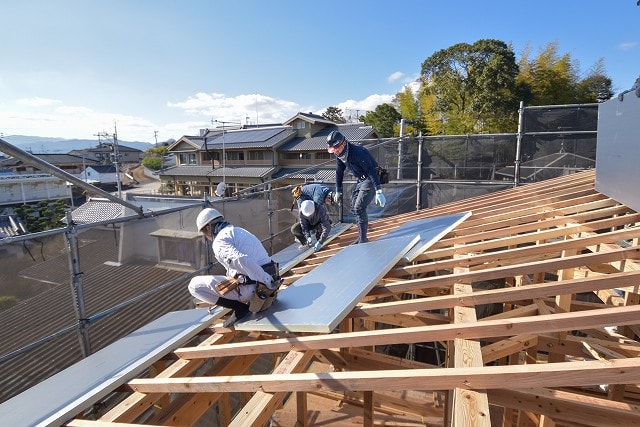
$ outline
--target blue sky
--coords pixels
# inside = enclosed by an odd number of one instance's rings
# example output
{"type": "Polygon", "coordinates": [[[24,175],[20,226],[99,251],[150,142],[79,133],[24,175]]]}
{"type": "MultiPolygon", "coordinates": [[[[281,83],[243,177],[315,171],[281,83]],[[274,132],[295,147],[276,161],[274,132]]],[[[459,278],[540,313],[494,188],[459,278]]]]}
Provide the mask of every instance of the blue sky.
{"type": "Polygon", "coordinates": [[[250,123],[282,123],[300,111],[321,114],[327,106],[337,106],[353,117],[390,100],[403,86],[415,80],[425,59],[437,51],[462,42],[470,43],[492,37],[511,44],[518,60],[528,45],[533,57],[550,42],[557,42],[559,54],[570,53],[584,74],[602,57],[616,93],[630,88],[640,73],[640,32],[638,28],[640,9],[635,0],[563,0],[513,1],[352,0],[348,1],[238,0],[29,0],[19,1],[1,0],[0,63],[0,134],[93,139],[97,133],[117,131],[119,140],[153,142],[197,134],[199,129],[218,126],[221,122],[250,123]]]}

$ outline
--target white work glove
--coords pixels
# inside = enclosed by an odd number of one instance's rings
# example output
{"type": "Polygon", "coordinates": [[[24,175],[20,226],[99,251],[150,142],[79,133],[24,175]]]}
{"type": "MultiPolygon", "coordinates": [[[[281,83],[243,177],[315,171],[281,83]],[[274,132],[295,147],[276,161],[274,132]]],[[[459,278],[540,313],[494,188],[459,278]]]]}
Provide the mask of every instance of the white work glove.
{"type": "Polygon", "coordinates": [[[375,199],[375,203],[379,205],[380,207],[384,207],[386,203],[386,200],[384,194],[383,194],[381,189],[377,190],[376,189],[375,199]]]}
{"type": "Polygon", "coordinates": [[[335,192],[334,195],[334,203],[340,203],[342,200],[342,193],[340,192],[335,192]]]}
{"type": "Polygon", "coordinates": [[[313,245],[314,251],[317,251],[321,249],[322,245],[319,241],[317,242],[313,245]]]}
{"type": "Polygon", "coordinates": [[[307,237],[306,242],[307,246],[310,246],[308,247],[312,246],[312,239],[311,237],[307,237]]]}

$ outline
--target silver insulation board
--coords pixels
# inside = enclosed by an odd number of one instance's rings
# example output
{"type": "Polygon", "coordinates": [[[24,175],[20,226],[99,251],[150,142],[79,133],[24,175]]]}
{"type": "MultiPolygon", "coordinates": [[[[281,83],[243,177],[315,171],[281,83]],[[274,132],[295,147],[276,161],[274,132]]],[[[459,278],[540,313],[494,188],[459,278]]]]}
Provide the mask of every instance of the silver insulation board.
{"type": "Polygon", "coordinates": [[[624,204],[640,213],[640,191],[638,191],[638,182],[640,182],[640,144],[637,139],[640,134],[640,88],[620,95],[600,104],[598,108],[598,123],[596,153],[596,176],[595,189],[611,198],[624,204]]]}
{"type": "Polygon", "coordinates": [[[402,259],[412,259],[452,230],[472,213],[464,212],[456,214],[408,222],[384,236],[368,243],[348,246],[280,292],[276,301],[269,309],[251,316],[235,324],[235,328],[239,330],[330,333],[387,272],[402,259]]]}
{"type": "Polygon", "coordinates": [[[168,313],[134,332],[80,361],[16,396],[0,404],[0,424],[13,427],[28,426],[59,426],[76,416],[78,412],[99,401],[120,386],[141,373],[152,363],[158,360],[171,350],[181,347],[215,320],[206,309],[193,309],[168,313]]]}
{"type": "Polygon", "coordinates": [[[378,240],[385,240],[407,235],[412,236],[419,235],[420,239],[407,253],[403,255],[402,260],[407,263],[412,261],[419,255],[423,253],[435,242],[439,240],[471,215],[471,212],[464,212],[454,214],[411,221],[405,223],[396,229],[379,238],[378,240]]]}
{"type": "Polygon", "coordinates": [[[252,315],[236,324],[235,329],[242,330],[280,331],[330,333],[349,312],[419,239],[419,236],[402,236],[397,238],[348,246],[280,292],[275,302],[269,309],[252,315]]]}
{"type": "MultiPolygon", "coordinates": [[[[300,244],[297,242],[270,256],[271,259],[278,263],[280,274],[283,274],[288,271],[294,266],[315,252],[313,248],[306,248],[299,249],[300,244]]],[[[338,224],[333,224],[329,235],[325,243],[325,245],[351,227],[354,224],[348,223],[336,223],[338,224]]]]}

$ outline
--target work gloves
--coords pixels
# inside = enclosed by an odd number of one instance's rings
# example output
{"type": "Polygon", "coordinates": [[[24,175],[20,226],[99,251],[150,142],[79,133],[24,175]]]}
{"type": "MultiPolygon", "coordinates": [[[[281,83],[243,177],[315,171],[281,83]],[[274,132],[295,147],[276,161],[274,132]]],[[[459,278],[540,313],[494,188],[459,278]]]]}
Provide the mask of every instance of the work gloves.
{"type": "Polygon", "coordinates": [[[334,203],[341,203],[342,201],[342,193],[340,192],[335,192],[333,196],[333,199],[334,203]]]}
{"type": "Polygon", "coordinates": [[[314,251],[317,251],[321,249],[322,245],[319,241],[317,242],[313,245],[314,251]]]}
{"type": "Polygon", "coordinates": [[[306,242],[307,246],[311,247],[313,243],[312,240],[312,238],[311,237],[307,237],[306,242]]]}
{"type": "Polygon", "coordinates": [[[386,203],[386,199],[381,189],[377,190],[376,189],[375,199],[375,203],[379,205],[380,207],[384,207],[386,203]]]}

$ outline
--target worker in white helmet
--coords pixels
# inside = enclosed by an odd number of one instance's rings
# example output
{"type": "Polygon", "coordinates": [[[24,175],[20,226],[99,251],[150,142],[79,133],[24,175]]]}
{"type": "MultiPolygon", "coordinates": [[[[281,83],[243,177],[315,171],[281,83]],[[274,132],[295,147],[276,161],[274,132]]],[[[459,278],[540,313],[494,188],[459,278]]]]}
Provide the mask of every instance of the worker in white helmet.
{"type": "Polygon", "coordinates": [[[278,265],[270,257],[258,238],[245,229],[228,223],[218,210],[211,208],[205,208],[199,214],[196,220],[197,228],[211,244],[215,258],[226,270],[226,275],[206,275],[193,277],[188,286],[190,293],[196,298],[209,303],[232,309],[234,313],[224,323],[224,327],[229,327],[249,313],[261,311],[269,307],[276,295],[278,287],[282,282],[279,276],[278,265]]]}
{"type": "Polygon", "coordinates": [[[303,200],[300,205],[297,224],[291,227],[291,231],[301,244],[300,249],[307,247],[313,247],[315,251],[320,250],[327,239],[331,230],[331,222],[328,214],[323,205],[319,205],[315,202],[311,200],[303,200]],[[315,237],[315,244],[312,237],[315,237]]]}

